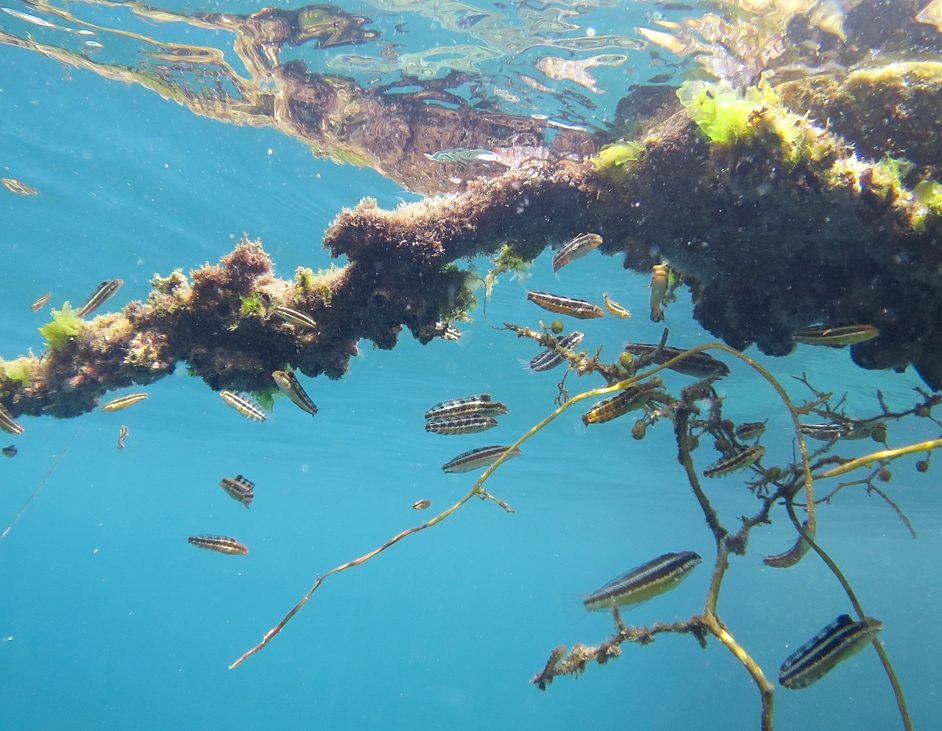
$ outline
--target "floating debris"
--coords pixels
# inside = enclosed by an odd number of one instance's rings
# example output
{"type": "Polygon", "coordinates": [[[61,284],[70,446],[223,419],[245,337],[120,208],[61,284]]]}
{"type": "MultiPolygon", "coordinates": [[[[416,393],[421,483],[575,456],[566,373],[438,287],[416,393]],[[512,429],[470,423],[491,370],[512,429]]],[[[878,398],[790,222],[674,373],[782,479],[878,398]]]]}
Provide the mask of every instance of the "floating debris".
{"type": "Polygon", "coordinates": [[[0,407],[0,428],[9,433],[15,435],[19,435],[23,433],[24,429],[9,413],[1,404],[0,407]]]}
{"type": "MultiPolygon", "coordinates": [[[[783,553],[768,556],[763,559],[763,563],[768,566],[775,568],[787,568],[796,565],[807,552],[810,548],[810,544],[805,540],[804,536],[799,535],[797,541],[790,549],[783,553]]],[[[809,530],[809,521],[803,522],[803,528],[812,540],[814,541],[815,531],[809,530]]]]}
{"type": "MultiPolygon", "coordinates": [[[[668,368],[682,374],[700,378],[706,378],[711,376],[724,377],[730,375],[730,369],[725,363],[703,352],[699,352],[690,355],[668,368]]],[[[645,356],[650,357],[655,365],[661,365],[681,355],[687,351],[678,348],[648,344],[629,343],[624,348],[625,352],[638,357],[645,356]]]]}
{"type": "Polygon", "coordinates": [[[290,323],[304,327],[313,328],[317,328],[317,323],[307,314],[298,310],[282,306],[276,306],[271,309],[271,313],[290,323]]]}
{"type": "MultiPolygon", "coordinates": [[[[490,466],[510,448],[506,446],[495,445],[483,447],[462,453],[444,465],[442,469],[446,473],[462,473],[490,466]]],[[[520,456],[521,450],[516,448],[507,455],[507,460],[520,456]]]]}
{"type": "Polygon", "coordinates": [[[122,410],[139,402],[149,398],[148,394],[144,393],[134,393],[117,398],[105,404],[101,408],[102,412],[112,412],[122,410]]]}
{"type": "Polygon", "coordinates": [[[219,484],[220,486],[231,498],[240,503],[248,509],[254,498],[254,490],[255,484],[240,474],[233,478],[223,478],[219,484]]]}
{"type": "Polygon", "coordinates": [[[555,252],[552,258],[553,272],[557,272],[563,267],[572,262],[584,257],[597,248],[603,243],[602,237],[596,234],[590,233],[586,233],[574,238],[555,252]]]}
{"type": "MultiPolygon", "coordinates": [[[[536,372],[542,372],[554,369],[566,361],[566,357],[554,349],[547,349],[542,351],[536,356],[529,361],[529,367],[536,372]]],[[[584,333],[576,331],[557,339],[557,347],[564,350],[572,350],[578,347],[584,339],[584,333]]]]}
{"type": "Polygon", "coordinates": [[[603,316],[604,312],[600,307],[587,301],[548,293],[531,291],[527,296],[528,300],[549,311],[573,317],[579,319],[595,319],[603,316]]]}
{"type": "Polygon", "coordinates": [[[477,433],[497,426],[497,421],[490,417],[476,415],[454,418],[434,419],[427,422],[425,431],[446,435],[456,435],[477,433]]]}
{"type": "Polygon", "coordinates": [[[51,291],[47,293],[35,301],[31,306],[31,311],[36,312],[43,308],[51,299],[52,295],[51,291]]]}
{"type": "Polygon", "coordinates": [[[441,150],[432,154],[424,153],[426,158],[435,162],[444,163],[465,163],[482,161],[485,162],[500,162],[500,156],[491,150],[462,148],[454,148],[452,149],[441,150]]]}
{"type": "Polygon", "coordinates": [[[226,390],[222,390],[219,395],[225,403],[248,419],[259,422],[265,422],[266,416],[261,406],[254,400],[242,394],[226,390]]]}
{"type": "Polygon", "coordinates": [[[18,453],[18,450],[15,445],[11,445],[0,450],[4,457],[11,458],[15,457],[18,453]]]}
{"type": "Polygon", "coordinates": [[[424,510],[430,507],[432,503],[427,499],[423,499],[414,503],[412,507],[415,510],[424,510]]]}
{"type": "Polygon", "coordinates": [[[613,316],[623,319],[630,319],[631,316],[630,311],[618,303],[612,300],[608,296],[608,294],[603,292],[603,301],[606,311],[613,316]]]}
{"type": "Polygon", "coordinates": [[[125,446],[125,442],[129,434],[129,428],[125,425],[121,425],[119,428],[119,435],[117,443],[117,450],[123,450],[125,446]]]}
{"type": "Polygon", "coordinates": [[[210,550],[229,555],[247,555],[249,551],[248,547],[233,538],[224,536],[202,535],[188,537],[188,542],[201,548],[210,550]]]}
{"type": "Polygon", "coordinates": [[[667,553],[619,576],[599,589],[583,598],[583,603],[588,611],[603,611],[611,609],[613,605],[626,606],[638,604],[648,600],[677,586],[682,579],[702,561],[701,557],[695,552],[688,551],[679,553],[667,553]]]}
{"type": "Polygon", "coordinates": [[[728,454],[713,465],[703,471],[704,476],[711,478],[720,477],[750,466],[760,459],[766,450],[762,445],[755,445],[746,449],[728,454]]]}
{"type": "Polygon", "coordinates": [[[115,294],[124,283],[122,279],[114,279],[101,282],[84,303],[75,311],[75,315],[80,318],[84,318],[91,314],[115,294]]]}
{"type": "MultiPolygon", "coordinates": [[[[38,190],[24,184],[12,178],[2,178],[0,181],[9,191],[22,196],[30,196],[38,194],[38,190]]],[[[3,9],[12,12],[5,8],[3,9]]]]}
{"type": "Polygon", "coordinates": [[[782,686],[789,689],[802,689],[814,684],[841,662],[862,650],[883,628],[883,623],[878,620],[868,617],[856,622],[848,614],[843,614],[827,626],[813,638],[785,660],[781,667],[779,681],[782,686]]]}
{"type": "Polygon", "coordinates": [[[470,415],[493,416],[508,414],[508,409],[506,405],[500,402],[493,401],[491,395],[483,392],[482,394],[447,400],[438,403],[425,412],[425,418],[429,420],[451,418],[470,415]]]}
{"type": "Polygon", "coordinates": [[[272,376],[281,391],[294,403],[300,408],[311,415],[316,415],[318,411],[317,407],[304,390],[294,373],[289,371],[273,371],[272,376]]]}
{"type": "Polygon", "coordinates": [[[760,422],[750,422],[739,425],[734,431],[736,438],[742,441],[752,441],[759,438],[766,431],[766,421],[760,422]]]}
{"type": "Polygon", "coordinates": [[[807,328],[797,331],[793,335],[796,341],[805,344],[839,348],[871,340],[879,335],[879,329],[871,325],[847,325],[849,326],[831,327],[819,326],[807,328]]]}

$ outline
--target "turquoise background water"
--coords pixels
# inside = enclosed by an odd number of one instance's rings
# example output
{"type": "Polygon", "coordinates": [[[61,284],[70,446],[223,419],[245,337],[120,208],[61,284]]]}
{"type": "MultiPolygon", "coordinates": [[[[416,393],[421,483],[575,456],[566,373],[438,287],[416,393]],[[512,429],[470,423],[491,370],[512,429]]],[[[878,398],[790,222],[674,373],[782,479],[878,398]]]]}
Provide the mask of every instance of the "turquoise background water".
{"type": "MultiPolygon", "coordinates": [[[[586,430],[574,408],[533,439],[488,484],[517,511],[510,516],[491,503],[471,502],[439,526],[410,538],[374,560],[329,580],[272,645],[232,672],[226,666],[260,639],[324,571],[365,553],[463,496],[475,476],[442,474],[441,465],[460,452],[487,444],[508,444],[551,411],[560,371],[531,375],[519,364],[536,354],[531,343],[489,328],[479,313],[459,343],[436,341],[422,348],[407,334],[391,353],[362,345],[345,379],[304,381],[320,412],[314,419],[282,400],[264,425],[243,420],[183,369],[148,388],[150,400],[117,414],[92,413],[70,421],[24,418],[16,459],[0,461],[0,528],[10,522],[68,444],[68,451],[0,549],[0,729],[245,729],[306,727],[366,729],[594,728],[757,728],[758,694],[747,674],[715,639],[704,652],[691,638],[665,636],[647,648],[625,645],[622,657],[575,680],[561,677],[543,694],[527,683],[557,644],[598,643],[613,631],[608,616],[584,613],[579,597],[633,566],[669,551],[696,550],[705,563],[676,590],[625,614],[636,625],[690,616],[702,608],[713,557],[712,538],[677,463],[669,425],[659,424],[640,443],[630,439],[631,418],[586,430]],[[511,406],[497,429],[476,436],[446,437],[424,432],[423,412],[435,401],[484,391],[511,406]],[[234,535],[252,549],[244,559],[195,550],[185,539],[198,532],[234,535]],[[238,472],[257,482],[255,501],[247,512],[216,487],[220,478],[238,472]],[[115,450],[119,423],[131,428],[125,451],[115,450]],[[410,506],[425,497],[433,509],[419,515],[410,506]]],[[[283,277],[301,266],[328,267],[320,236],[335,214],[369,194],[386,208],[416,198],[374,172],[317,160],[304,146],[271,130],[234,127],[204,119],[137,86],[115,83],[26,51],[0,46],[0,171],[41,191],[29,199],[0,191],[0,354],[9,358],[43,345],[36,328],[49,316],[28,306],[49,289],[55,304],[81,301],[100,280],[121,276],[126,282],[112,306],[146,296],[152,275],[216,261],[245,233],[262,239],[283,277]]],[[[897,462],[888,490],[920,532],[915,542],[883,502],[850,488],[820,512],[819,538],[853,583],[867,612],[885,622],[882,638],[903,684],[917,728],[932,728],[942,716],[942,633],[938,619],[942,514],[937,469],[917,475],[912,460],[897,462]]],[[[836,581],[813,555],[786,572],[765,568],[760,559],[793,543],[793,533],[779,508],[773,525],[755,529],[747,557],[733,558],[719,606],[724,622],[772,678],[787,655],[850,606],[836,581]]],[[[899,728],[891,691],[871,648],[806,691],[777,693],[777,728],[899,728]]],[[[553,274],[546,254],[537,261],[525,286],[600,301],[603,290],[636,313],[628,322],[609,317],[581,324],[587,349],[601,346],[612,360],[626,341],[656,342],[662,329],[646,319],[647,278],[624,271],[617,260],[594,255],[553,274]]],[[[860,372],[845,351],[801,349],[785,360],[761,359],[801,398],[803,391],[789,376],[805,372],[819,389],[849,391],[852,413],[871,414],[877,387],[895,407],[912,404],[916,375],[860,372]]],[[[787,418],[769,388],[736,363],[720,387],[730,419],[770,419],[765,443],[772,462],[787,463],[793,448],[787,418]]],[[[487,308],[491,321],[536,325],[540,316],[518,282],[503,278],[487,308]]],[[[727,525],[755,506],[740,480],[731,476],[706,485],[727,525]]],[[[667,311],[673,344],[687,347],[710,340],[693,321],[687,293],[667,311]]],[[[893,446],[937,436],[926,422],[890,426],[893,446]]],[[[601,384],[572,376],[572,392],[601,384]]],[[[854,444],[841,453],[862,454],[873,444],[854,444]]],[[[671,374],[667,385],[679,389],[687,380],[671,374]]],[[[704,449],[697,454],[702,469],[713,457],[704,449]]]]}

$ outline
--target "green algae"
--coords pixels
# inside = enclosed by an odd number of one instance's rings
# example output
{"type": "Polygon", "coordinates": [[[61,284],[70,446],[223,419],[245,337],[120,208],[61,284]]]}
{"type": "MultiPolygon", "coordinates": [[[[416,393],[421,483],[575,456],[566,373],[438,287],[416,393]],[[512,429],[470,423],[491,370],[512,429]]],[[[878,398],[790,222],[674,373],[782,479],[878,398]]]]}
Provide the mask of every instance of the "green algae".
{"type": "Polygon", "coordinates": [[[29,382],[33,359],[28,357],[22,357],[9,361],[0,358],[0,379],[6,379],[17,382],[24,385],[29,382]]]}
{"type": "Polygon", "coordinates": [[[63,349],[80,331],[84,323],[83,319],[76,315],[69,303],[65,302],[61,310],[51,310],[53,321],[39,328],[39,331],[46,340],[49,348],[53,350],[63,349]]]}

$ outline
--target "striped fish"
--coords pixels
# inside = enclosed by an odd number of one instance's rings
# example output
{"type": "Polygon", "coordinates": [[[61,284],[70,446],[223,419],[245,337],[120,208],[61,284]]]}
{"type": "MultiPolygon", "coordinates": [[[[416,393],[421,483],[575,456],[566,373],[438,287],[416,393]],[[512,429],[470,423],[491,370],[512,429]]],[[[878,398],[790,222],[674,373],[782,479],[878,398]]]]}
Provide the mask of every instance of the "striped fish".
{"type": "Polygon", "coordinates": [[[102,412],[112,412],[124,409],[143,400],[148,399],[148,394],[144,393],[134,393],[117,398],[105,404],[101,408],[102,412]]]}
{"type": "Polygon", "coordinates": [[[530,291],[527,296],[528,300],[549,311],[570,316],[579,319],[594,319],[604,316],[604,311],[596,305],[584,300],[566,297],[544,292],[530,291]]]}
{"type": "MultiPolygon", "coordinates": [[[[442,467],[444,473],[462,473],[490,466],[503,454],[507,451],[508,447],[496,445],[476,449],[460,454],[442,467]]],[[[507,460],[521,455],[521,450],[516,448],[508,455],[507,460]]]]}
{"type": "Polygon", "coordinates": [[[226,390],[222,390],[219,395],[225,403],[248,419],[259,422],[264,422],[266,419],[266,415],[259,404],[249,397],[243,394],[226,390]]]}
{"type": "Polygon", "coordinates": [[[294,373],[289,371],[273,371],[272,376],[281,391],[294,403],[304,411],[312,415],[316,415],[318,411],[317,407],[304,390],[294,373]]]}
{"type": "Polygon", "coordinates": [[[497,421],[490,417],[475,415],[461,417],[429,420],[426,424],[426,431],[446,435],[474,434],[497,426],[497,421]]]}
{"type": "Polygon", "coordinates": [[[630,319],[631,316],[630,311],[618,303],[612,300],[608,296],[608,294],[603,292],[603,303],[605,308],[611,315],[623,319],[630,319]]]}
{"type": "Polygon", "coordinates": [[[88,298],[75,312],[77,317],[84,318],[91,314],[115,294],[124,283],[122,279],[114,279],[101,282],[88,298]]]}
{"type": "Polygon", "coordinates": [[[482,393],[482,394],[447,400],[438,403],[425,412],[425,419],[440,419],[471,415],[494,416],[503,415],[509,413],[506,405],[492,400],[490,394],[482,393]]]}
{"type": "Polygon", "coordinates": [[[643,384],[628,387],[614,396],[603,400],[594,405],[588,412],[582,415],[582,419],[585,425],[604,423],[612,420],[632,411],[643,407],[650,398],[653,392],[663,384],[659,378],[653,378],[650,382],[643,384]]]}
{"type": "Polygon", "coordinates": [[[125,446],[125,442],[129,434],[129,428],[125,425],[121,425],[119,428],[119,437],[117,443],[117,450],[123,450],[125,446]]]}
{"type": "MultiPolygon", "coordinates": [[[[670,367],[671,370],[694,377],[703,378],[717,374],[720,378],[730,375],[730,369],[725,363],[701,351],[690,356],[670,367]]],[[[637,357],[646,356],[653,357],[653,363],[660,365],[682,354],[686,350],[663,346],[658,354],[658,345],[629,343],[625,347],[625,351],[637,357]]]]}
{"type": "Polygon", "coordinates": [[[594,250],[603,243],[602,237],[596,234],[590,233],[586,233],[574,238],[555,252],[552,258],[552,263],[554,272],[558,272],[561,268],[574,261],[584,257],[594,250]]]}
{"type": "Polygon", "coordinates": [[[31,311],[36,312],[43,308],[51,299],[52,295],[51,291],[47,293],[35,301],[31,306],[31,311]]]}
{"type": "Polygon", "coordinates": [[[254,490],[255,484],[240,474],[233,478],[224,477],[219,484],[222,489],[234,500],[240,503],[248,509],[254,498],[254,490]]]}
{"type": "Polygon", "coordinates": [[[883,629],[883,622],[869,617],[856,622],[848,614],[843,614],[828,625],[812,639],[787,658],[781,666],[779,681],[782,686],[789,689],[802,689],[814,684],[841,662],[862,650],[883,629]]]}
{"type": "Polygon", "coordinates": [[[834,327],[818,326],[801,329],[793,333],[793,337],[797,342],[806,344],[840,348],[873,339],[879,335],[879,329],[871,325],[848,325],[846,326],[834,327]]]}
{"type": "Polygon", "coordinates": [[[418,501],[413,504],[412,508],[416,510],[424,510],[430,507],[432,503],[427,499],[423,499],[418,501]]]}
{"type": "Polygon", "coordinates": [[[19,435],[23,433],[24,429],[0,403],[0,428],[9,433],[15,435],[19,435]]]}
{"type": "Polygon", "coordinates": [[[744,423],[735,428],[735,436],[742,441],[752,441],[759,438],[766,431],[766,421],[754,422],[744,423]]]}
{"type": "Polygon", "coordinates": [[[583,597],[583,603],[588,611],[602,611],[610,609],[613,605],[626,606],[638,604],[673,588],[693,569],[702,561],[701,557],[695,552],[688,551],[679,553],[668,553],[627,572],[619,576],[596,591],[583,597]]]}
{"type": "Polygon", "coordinates": [[[230,537],[207,535],[189,536],[188,542],[202,548],[230,555],[247,555],[250,551],[245,545],[230,537]]]}
{"type": "MultiPolygon", "coordinates": [[[[545,349],[529,361],[529,367],[536,372],[542,372],[554,369],[566,361],[565,356],[559,353],[554,349],[545,349]]],[[[567,350],[573,350],[579,346],[584,338],[584,334],[578,331],[574,331],[557,340],[557,346],[562,349],[567,350]]]]}
{"type": "Polygon", "coordinates": [[[800,430],[802,434],[810,438],[822,441],[831,441],[840,439],[851,440],[858,440],[872,437],[873,433],[879,430],[885,431],[887,427],[886,422],[879,421],[857,424],[845,424],[829,423],[801,425],[800,430]]]}
{"type": "Polygon", "coordinates": [[[308,314],[294,309],[283,306],[276,306],[271,308],[270,312],[282,319],[293,324],[310,328],[316,328],[317,324],[308,314]]]}
{"type": "Polygon", "coordinates": [[[720,477],[750,466],[760,459],[764,455],[765,448],[760,445],[755,445],[746,449],[728,454],[713,465],[703,471],[704,476],[711,478],[720,477]]]}

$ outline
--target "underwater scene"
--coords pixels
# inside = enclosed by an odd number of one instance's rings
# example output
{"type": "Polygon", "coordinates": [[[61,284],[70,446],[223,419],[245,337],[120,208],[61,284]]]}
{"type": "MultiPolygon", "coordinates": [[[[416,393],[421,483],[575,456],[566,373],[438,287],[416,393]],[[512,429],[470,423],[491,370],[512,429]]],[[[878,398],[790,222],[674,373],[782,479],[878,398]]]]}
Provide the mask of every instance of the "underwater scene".
{"type": "Polygon", "coordinates": [[[942,0],[517,0],[348,0],[316,5],[282,1],[1,0],[0,34],[0,729],[337,729],[936,729],[942,714],[942,500],[935,457],[942,430],[942,0]]]}

